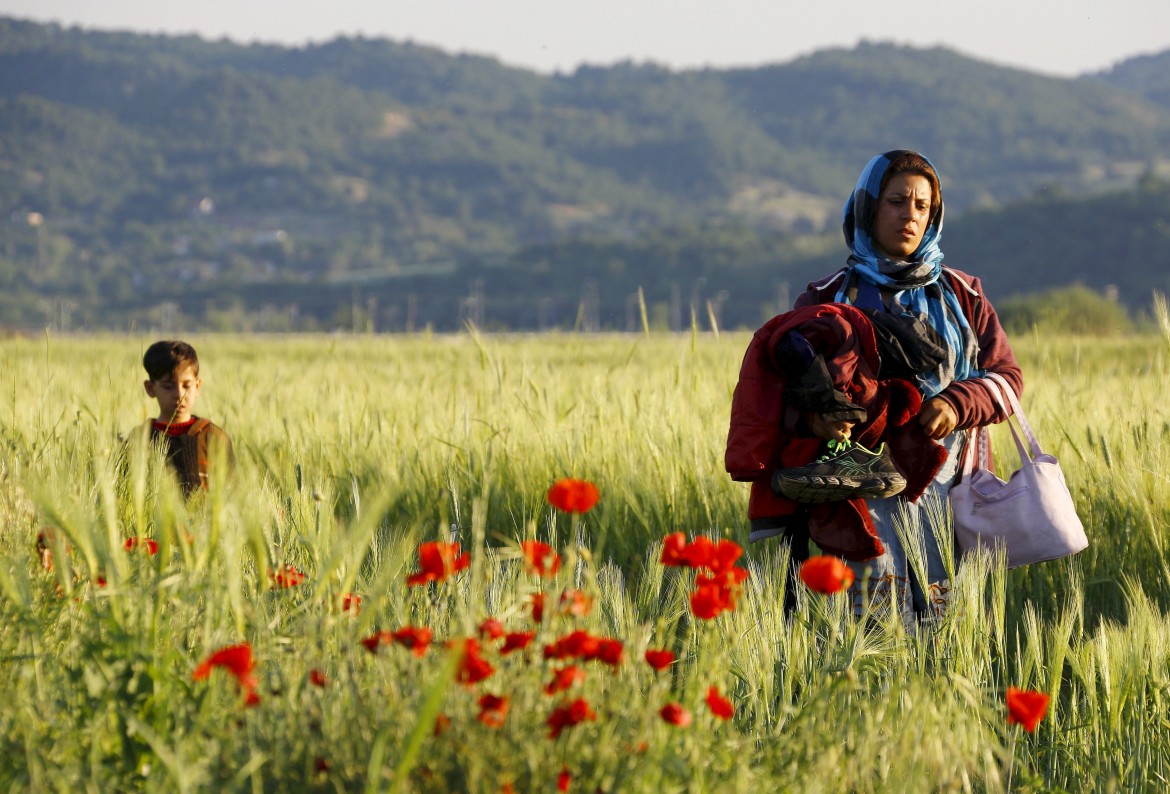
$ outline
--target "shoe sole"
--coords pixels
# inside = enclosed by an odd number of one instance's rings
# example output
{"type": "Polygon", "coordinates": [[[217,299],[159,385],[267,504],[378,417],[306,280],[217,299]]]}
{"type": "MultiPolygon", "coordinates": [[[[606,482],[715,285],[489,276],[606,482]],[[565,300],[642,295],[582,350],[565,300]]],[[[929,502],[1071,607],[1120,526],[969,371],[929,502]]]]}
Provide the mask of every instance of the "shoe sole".
{"type": "Polygon", "coordinates": [[[813,475],[796,478],[778,477],[777,484],[780,494],[794,501],[809,504],[816,504],[855,498],[870,499],[888,498],[897,495],[905,489],[906,481],[904,477],[894,474],[863,480],[826,475],[813,475]]]}

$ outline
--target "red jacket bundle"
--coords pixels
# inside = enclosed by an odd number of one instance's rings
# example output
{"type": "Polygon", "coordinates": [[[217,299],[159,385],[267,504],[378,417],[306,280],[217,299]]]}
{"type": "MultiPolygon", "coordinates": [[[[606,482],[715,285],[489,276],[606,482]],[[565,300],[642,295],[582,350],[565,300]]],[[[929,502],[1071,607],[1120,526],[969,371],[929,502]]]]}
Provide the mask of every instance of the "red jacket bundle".
{"type": "MultiPolygon", "coordinates": [[[[797,308],[772,319],[757,331],[747,349],[733,398],[725,466],[734,480],[752,482],[748,516],[753,519],[807,512],[810,537],[824,552],[859,561],[879,556],[884,550],[862,499],[803,506],[771,492],[770,483],[774,469],[809,464],[823,451],[825,440],[811,435],[804,425],[801,408],[785,403],[786,372],[779,355],[782,340],[795,329],[824,358],[835,388],[866,412],[866,419],[853,428],[852,439],[871,449],[887,442],[896,468],[908,479],[903,497],[914,502],[924,491],[946,459],[946,449],[926,436],[915,419],[922,399],[913,382],[895,378],[879,380],[880,357],[873,327],[867,315],[852,306],[830,302],[838,287],[841,271],[811,287],[796,300],[797,308]]],[[[963,309],[980,342],[979,368],[1001,373],[1020,391],[1023,378],[990,302],[982,296],[978,281],[956,271],[947,270],[963,309]]],[[[987,391],[972,380],[951,384],[940,396],[954,407],[962,429],[1006,419],[987,391]]]]}

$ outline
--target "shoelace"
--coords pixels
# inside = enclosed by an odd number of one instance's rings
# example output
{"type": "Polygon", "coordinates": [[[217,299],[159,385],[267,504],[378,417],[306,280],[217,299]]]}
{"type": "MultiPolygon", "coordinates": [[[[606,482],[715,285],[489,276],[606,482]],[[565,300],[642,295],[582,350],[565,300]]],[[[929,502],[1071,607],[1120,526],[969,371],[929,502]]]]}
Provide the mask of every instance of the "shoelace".
{"type": "Polygon", "coordinates": [[[852,443],[849,439],[839,440],[831,439],[826,442],[826,452],[815,461],[819,463],[827,461],[839,455],[851,448],[852,443]]]}

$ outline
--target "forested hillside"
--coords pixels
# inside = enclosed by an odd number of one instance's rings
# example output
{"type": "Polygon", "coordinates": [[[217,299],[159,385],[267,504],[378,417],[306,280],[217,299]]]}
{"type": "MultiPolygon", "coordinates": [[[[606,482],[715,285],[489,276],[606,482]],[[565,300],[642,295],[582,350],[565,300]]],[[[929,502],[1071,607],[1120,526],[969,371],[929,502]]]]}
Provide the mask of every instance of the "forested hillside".
{"type": "Polygon", "coordinates": [[[1134,57],[1095,77],[1113,86],[1124,89],[1164,107],[1170,107],[1170,52],[1134,57]]]}
{"type": "Polygon", "coordinates": [[[91,31],[0,18],[0,326],[77,328],[142,326],[281,330],[335,327],[386,330],[457,327],[466,320],[497,328],[625,328],[640,322],[639,287],[650,320],[659,327],[687,326],[693,312],[702,323],[751,326],[783,304],[788,294],[845,256],[836,228],[842,201],[863,161],[880,150],[905,146],[927,151],[942,171],[949,209],[945,248],[958,267],[987,272],[993,296],[1073,281],[1099,284],[1099,250],[1116,263],[1108,279],[1125,301],[1140,305],[1166,279],[1143,246],[1165,238],[1170,208],[1170,108],[1154,55],[1093,78],[1063,80],[985,64],[948,51],[867,44],[756,69],[673,71],[652,65],[625,64],[547,76],[410,44],[356,38],[294,48],[91,31]],[[1026,251],[1029,268],[1012,264],[1026,251]]]}

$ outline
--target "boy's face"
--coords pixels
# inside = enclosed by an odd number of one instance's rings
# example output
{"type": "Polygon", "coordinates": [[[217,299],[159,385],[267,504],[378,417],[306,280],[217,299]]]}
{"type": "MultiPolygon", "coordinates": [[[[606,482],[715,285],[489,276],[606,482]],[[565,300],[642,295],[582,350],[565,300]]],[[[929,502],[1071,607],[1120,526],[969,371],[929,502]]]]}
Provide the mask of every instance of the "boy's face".
{"type": "Polygon", "coordinates": [[[146,379],[144,386],[147,394],[159,402],[159,421],[175,424],[186,422],[191,418],[191,412],[201,387],[201,381],[190,365],[178,369],[173,373],[154,381],[146,379]]]}

